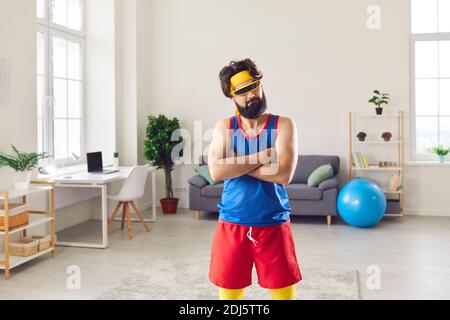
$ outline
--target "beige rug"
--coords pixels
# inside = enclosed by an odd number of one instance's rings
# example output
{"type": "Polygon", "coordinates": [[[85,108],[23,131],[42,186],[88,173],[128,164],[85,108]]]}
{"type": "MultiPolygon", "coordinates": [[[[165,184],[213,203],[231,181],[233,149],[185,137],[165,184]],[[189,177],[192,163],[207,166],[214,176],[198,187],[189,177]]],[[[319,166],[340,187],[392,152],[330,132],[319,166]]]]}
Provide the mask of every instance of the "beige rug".
{"type": "MultiPolygon", "coordinates": [[[[134,271],[120,281],[118,285],[108,290],[99,296],[98,300],[218,300],[217,288],[208,281],[209,260],[167,259],[155,259],[152,263],[134,271]]],[[[359,299],[358,271],[354,270],[346,271],[323,268],[301,268],[303,279],[297,286],[297,296],[299,300],[355,300],[359,299]]],[[[255,268],[253,274],[253,285],[246,289],[245,300],[262,300],[271,299],[268,291],[257,284],[257,278],[255,268]]]]}

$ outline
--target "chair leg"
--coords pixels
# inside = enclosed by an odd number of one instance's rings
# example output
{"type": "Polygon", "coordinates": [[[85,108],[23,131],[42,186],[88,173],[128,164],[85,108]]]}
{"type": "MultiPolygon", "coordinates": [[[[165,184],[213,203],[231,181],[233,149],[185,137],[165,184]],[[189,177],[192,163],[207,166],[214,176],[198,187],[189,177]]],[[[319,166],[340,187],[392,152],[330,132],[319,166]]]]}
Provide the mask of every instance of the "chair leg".
{"type": "Polygon", "coordinates": [[[119,202],[116,207],[113,213],[112,214],[108,224],[108,230],[110,230],[112,226],[112,224],[116,216],[119,211],[120,207],[122,206],[122,202],[119,202]]]}
{"type": "Polygon", "coordinates": [[[124,228],[125,219],[126,215],[126,211],[127,203],[125,203],[127,202],[123,203],[122,215],[121,224],[121,230],[125,229],[124,228]]]}
{"type": "Polygon", "coordinates": [[[332,222],[332,216],[328,215],[327,218],[327,225],[330,226],[331,226],[332,222]]]}
{"type": "Polygon", "coordinates": [[[145,232],[149,232],[150,231],[146,223],[145,222],[143,217],[137,207],[135,203],[134,202],[133,200],[131,203],[131,205],[133,208],[137,216],[141,221],[143,225],[145,230],[147,231],[145,232]]]}
{"type": "Polygon", "coordinates": [[[199,220],[200,218],[200,212],[201,211],[197,210],[195,216],[196,220],[199,220]]]}
{"type": "Polygon", "coordinates": [[[126,203],[126,214],[128,230],[128,237],[131,241],[132,237],[132,227],[130,213],[129,207],[129,203],[126,203]]]}

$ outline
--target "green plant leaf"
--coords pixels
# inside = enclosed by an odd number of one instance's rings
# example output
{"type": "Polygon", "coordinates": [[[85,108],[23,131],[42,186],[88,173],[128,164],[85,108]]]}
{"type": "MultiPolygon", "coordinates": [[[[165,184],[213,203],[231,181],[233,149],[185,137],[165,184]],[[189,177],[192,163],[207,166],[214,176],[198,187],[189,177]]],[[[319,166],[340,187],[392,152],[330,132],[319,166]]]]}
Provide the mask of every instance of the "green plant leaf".
{"type": "Polygon", "coordinates": [[[445,147],[441,145],[437,145],[433,147],[428,149],[429,152],[440,156],[445,156],[449,154],[450,152],[450,148],[445,147]]]}
{"type": "Polygon", "coordinates": [[[178,159],[172,159],[172,152],[175,147],[183,143],[182,137],[180,137],[174,141],[172,141],[172,136],[175,131],[181,129],[179,120],[175,118],[170,119],[161,114],[157,116],[148,116],[148,121],[146,129],[146,139],[144,142],[144,156],[146,160],[150,162],[159,169],[164,169],[166,173],[166,182],[169,182],[166,186],[166,196],[168,197],[173,194],[171,183],[171,178],[170,173],[174,167],[174,160],[178,159]]]}
{"type": "Polygon", "coordinates": [[[11,168],[17,172],[29,171],[35,168],[38,164],[40,160],[46,158],[46,154],[44,153],[40,154],[36,153],[26,153],[19,151],[13,144],[12,147],[13,153],[7,154],[3,152],[0,152],[0,166],[6,166],[11,168]]]}

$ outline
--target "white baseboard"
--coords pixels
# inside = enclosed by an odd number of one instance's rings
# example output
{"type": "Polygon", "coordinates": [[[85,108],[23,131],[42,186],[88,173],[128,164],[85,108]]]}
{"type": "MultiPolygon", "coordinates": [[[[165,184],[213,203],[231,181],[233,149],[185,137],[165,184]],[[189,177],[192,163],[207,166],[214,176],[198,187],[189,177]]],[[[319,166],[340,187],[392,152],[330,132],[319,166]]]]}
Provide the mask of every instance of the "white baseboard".
{"type": "Polygon", "coordinates": [[[450,210],[428,209],[411,209],[405,208],[405,215],[419,216],[442,217],[450,217],[450,210]]]}
{"type": "Polygon", "coordinates": [[[150,201],[145,203],[144,203],[140,205],[139,204],[139,209],[142,213],[144,211],[152,208],[152,202],[150,201]]]}

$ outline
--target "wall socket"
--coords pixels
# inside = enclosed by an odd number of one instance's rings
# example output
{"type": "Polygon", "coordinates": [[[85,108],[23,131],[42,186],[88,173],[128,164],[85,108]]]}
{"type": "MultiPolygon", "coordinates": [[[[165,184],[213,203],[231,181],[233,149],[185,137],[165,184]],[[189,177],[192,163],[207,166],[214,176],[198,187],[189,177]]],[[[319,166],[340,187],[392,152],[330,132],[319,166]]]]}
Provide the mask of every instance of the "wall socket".
{"type": "Polygon", "coordinates": [[[182,193],[187,193],[188,191],[188,187],[175,187],[174,190],[175,192],[182,193]]]}

